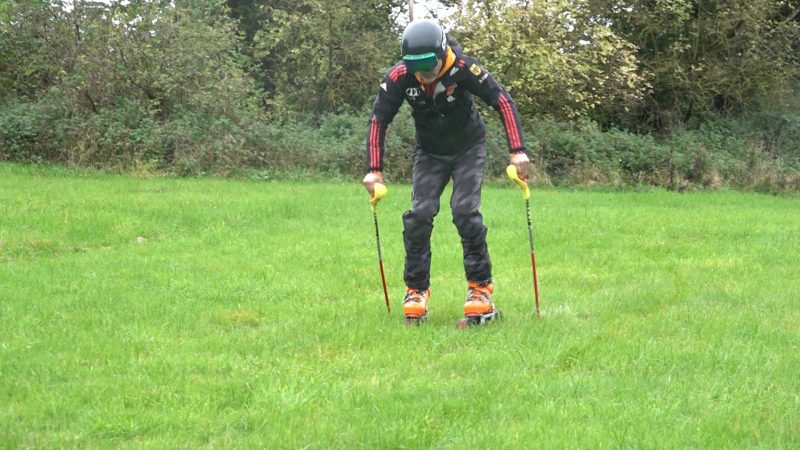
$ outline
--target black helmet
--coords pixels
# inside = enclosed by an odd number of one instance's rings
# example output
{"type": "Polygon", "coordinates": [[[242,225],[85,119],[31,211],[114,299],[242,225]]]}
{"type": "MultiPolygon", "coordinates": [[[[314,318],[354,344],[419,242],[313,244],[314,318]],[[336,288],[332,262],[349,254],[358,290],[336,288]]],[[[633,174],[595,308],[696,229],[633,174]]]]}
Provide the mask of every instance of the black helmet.
{"type": "Polygon", "coordinates": [[[404,61],[411,71],[424,71],[429,70],[440,60],[444,60],[447,46],[447,39],[443,28],[435,21],[428,19],[422,19],[411,22],[406,28],[403,34],[401,49],[404,61]]]}

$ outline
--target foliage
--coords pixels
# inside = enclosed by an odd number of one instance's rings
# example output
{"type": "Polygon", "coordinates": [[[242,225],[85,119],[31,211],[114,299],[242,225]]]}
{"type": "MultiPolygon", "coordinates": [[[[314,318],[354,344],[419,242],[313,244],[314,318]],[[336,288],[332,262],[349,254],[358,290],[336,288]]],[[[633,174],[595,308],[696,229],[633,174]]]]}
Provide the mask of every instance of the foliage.
{"type": "MultiPolygon", "coordinates": [[[[359,177],[363,174],[365,121],[381,75],[398,57],[398,39],[405,0],[344,1],[316,0],[138,0],[113,2],[45,0],[14,2],[0,0],[0,159],[34,162],[50,161],[115,170],[143,170],[185,174],[238,174],[247,169],[268,177],[290,174],[359,177]]],[[[591,0],[534,2],[519,0],[446,0],[441,5],[462,7],[448,25],[450,33],[507,85],[521,109],[528,145],[536,163],[535,180],[549,184],[658,185],[677,189],[735,187],[763,190],[797,190],[800,153],[798,149],[800,10],[778,0],[724,2],[591,0]]],[[[386,159],[387,174],[397,180],[409,180],[414,131],[410,116],[402,109],[388,132],[386,159]]],[[[495,111],[488,111],[490,176],[501,176],[507,153],[495,111]]]]}
{"type": "Polygon", "coordinates": [[[617,0],[545,1],[541,2],[466,0],[462,2],[462,13],[454,19],[454,27],[463,37],[464,44],[507,84],[526,113],[552,116],[558,119],[589,118],[606,127],[615,125],[631,129],[666,131],[683,126],[695,127],[720,115],[737,116],[760,109],[760,98],[778,91],[785,92],[790,82],[800,76],[800,30],[797,10],[787,9],[786,2],[773,0],[704,1],[686,0],[655,1],[617,0]]]}
{"type": "Polygon", "coordinates": [[[8,15],[0,24],[0,91],[0,102],[12,98],[33,98],[41,92],[56,84],[71,66],[71,42],[77,39],[70,25],[70,19],[60,2],[52,4],[44,1],[14,3],[4,8],[8,15]]]}
{"type": "Polygon", "coordinates": [[[468,53],[477,57],[510,90],[524,115],[546,115],[563,120],[591,118],[608,124],[627,118],[649,91],[648,76],[638,72],[635,46],[616,35],[605,23],[579,20],[587,1],[548,0],[541,2],[525,3],[465,1],[461,15],[456,19],[454,35],[458,37],[468,53]]]}
{"type": "Polygon", "coordinates": [[[3,127],[8,150],[0,150],[0,156],[25,158],[34,153],[47,158],[79,165],[95,165],[123,168],[142,163],[172,168],[180,173],[197,173],[210,170],[221,171],[246,162],[241,153],[248,129],[263,118],[251,80],[244,69],[245,62],[236,50],[237,42],[233,22],[217,12],[214,2],[183,2],[158,4],[141,0],[94,7],[77,3],[71,11],[53,3],[15,5],[15,21],[5,24],[3,36],[8,48],[14,48],[10,68],[2,73],[3,84],[14,86],[19,99],[28,99],[29,105],[9,107],[4,114],[27,111],[35,117],[21,118],[3,127]],[[13,126],[17,127],[20,135],[14,136],[13,126]],[[15,43],[31,43],[28,48],[15,43]],[[34,130],[32,123],[43,125],[34,130]]]}
{"type": "MultiPolygon", "coordinates": [[[[569,124],[548,120],[529,121],[527,132],[538,140],[533,154],[534,170],[534,182],[554,185],[623,186],[645,185],[666,187],[673,190],[734,188],[762,191],[797,191],[800,187],[800,149],[797,145],[800,130],[796,116],[765,114],[745,119],[719,119],[703,124],[699,129],[676,131],[668,138],[662,139],[618,129],[603,130],[594,122],[580,122],[569,124]]],[[[498,177],[497,167],[503,163],[500,155],[493,170],[498,177]]],[[[495,133],[502,133],[502,129],[496,124],[495,133]]],[[[502,155],[502,147],[494,152],[502,155]]]]}
{"type": "Polygon", "coordinates": [[[51,149],[50,142],[53,138],[52,125],[58,119],[58,115],[44,103],[22,102],[7,103],[0,111],[0,160],[9,159],[18,161],[35,162],[57,159],[56,155],[50,154],[51,149]]]}
{"type": "Polygon", "coordinates": [[[406,2],[399,0],[342,1],[338,0],[303,0],[299,1],[274,1],[263,3],[256,9],[251,2],[237,1],[241,24],[248,36],[252,36],[251,52],[259,62],[259,78],[270,96],[267,103],[275,110],[282,112],[292,111],[304,116],[312,114],[317,118],[323,113],[359,109],[372,97],[382,70],[391,65],[398,52],[398,26],[392,19],[394,12],[406,2]],[[258,26],[254,26],[253,11],[258,13],[258,26]]]}
{"type": "MultiPolygon", "coordinates": [[[[621,186],[649,185],[678,190],[736,188],[771,192],[800,190],[800,127],[796,116],[783,113],[766,113],[744,119],[720,119],[705,124],[698,129],[677,131],[667,138],[658,138],[615,128],[604,130],[595,122],[583,121],[570,124],[549,119],[526,120],[525,131],[533,162],[532,173],[534,183],[548,185],[621,186]]],[[[321,117],[317,126],[311,123],[289,123],[266,125],[255,167],[261,178],[282,178],[287,174],[357,179],[364,171],[364,114],[354,116],[326,115],[321,117]]],[[[409,114],[402,110],[389,129],[386,145],[385,173],[390,182],[411,181],[410,151],[414,142],[414,128],[409,114]]],[[[487,144],[487,174],[490,179],[503,179],[508,156],[502,125],[491,110],[485,117],[489,136],[487,144]]]]}
{"type": "Polygon", "coordinates": [[[788,2],[772,0],[740,0],[726,1],[668,0],[646,1],[616,0],[589,0],[584,18],[608,23],[614,33],[637,47],[637,57],[642,71],[651,74],[652,92],[643,104],[637,127],[643,129],[669,130],[686,125],[693,127],[721,115],[738,116],[759,109],[759,100],[776,92],[785,92],[789,82],[799,76],[800,59],[798,52],[800,41],[800,26],[791,18],[798,13],[787,8],[788,2]]]}
{"type": "Polygon", "coordinates": [[[13,0],[0,0],[0,21],[4,21],[8,20],[11,16],[11,11],[13,4],[13,0]]]}
{"type": "MultiPolygon", "coordinates": [[[[282,177],[288,173],[315,176],[356,178],[362,176],[365,168],[365,131],[367,124],[367,111],[354,115],[324,115],[315,121],[272,123],[264,125],[256,158],[256,165],[261,177],[282,177]]],[[[388,176],[394,181],[410,180],[411,172],[410,150],[414,143],[414,128],[410,115],[400,113],[387,132],[386,141],[385,168],[388,176]]]]}

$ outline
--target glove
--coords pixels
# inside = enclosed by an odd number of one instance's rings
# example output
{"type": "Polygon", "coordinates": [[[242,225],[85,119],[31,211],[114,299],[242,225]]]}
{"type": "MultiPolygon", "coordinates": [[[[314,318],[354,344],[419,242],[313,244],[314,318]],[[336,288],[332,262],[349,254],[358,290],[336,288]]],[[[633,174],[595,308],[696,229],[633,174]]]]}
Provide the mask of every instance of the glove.
{"type": "Polygon", "coordinates": [[[516,167],[519,178],[523,180],[523,181],[527,180],[527,173],[530,162],[529,158],[525,152],[518,152],[510,154],[510,163],[516,167]]]}
{"type": "Polygon", "coordinates": [[[374,171],[366,174],[363,180],[363,184],[368,193],[371,198],[374,197],[374,187],[375,183],[379,183],[384,184],[384,180],[381,171],[374,171]]]}

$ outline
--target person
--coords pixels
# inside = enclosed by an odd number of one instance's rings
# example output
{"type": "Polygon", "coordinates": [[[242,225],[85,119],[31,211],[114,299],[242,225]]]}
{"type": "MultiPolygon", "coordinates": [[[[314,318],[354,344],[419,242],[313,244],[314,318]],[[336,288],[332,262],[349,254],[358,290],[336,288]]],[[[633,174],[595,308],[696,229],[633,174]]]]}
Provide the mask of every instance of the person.
{"type": "Polygon", "coordinates": [[[444,29],[434,20],[422,19],[409,23],[402,36],[402,59],[388,71],[380,84],[369,121],[366,143],[367,173],[362,182],[370,196],[374,195],[374,183],[384,183],[383,173],[384,140],[387,129],[404,101],[410,105],[416,133],[416,143],[413,149],[412,190],[411,209],[403,214],[403,235],[405,250],[404,279],[407,289],[402,308],[407,319],[425,319],[430,294],[431,236],[434,218],[439,210],[441,193],[452,178],[453,184],[451,200],[452,219],[459,233],[463,249],[463,261],[467,284],[467,296],[463,311],[467,317],[488,315],[496,311],[493,301],[492,268],[486,240],[487,230],[480,211],[481,187],[486,156],[486,136],[485,125],[474,105],[473,96],[477,96],[498,112],[503,123],[510,152],[510,163],[514,165],[522,178],[526,175],[529,163],[517,108],[510,95],[474,58],[464,54],[460,45],[446,37],[444,29]]]}

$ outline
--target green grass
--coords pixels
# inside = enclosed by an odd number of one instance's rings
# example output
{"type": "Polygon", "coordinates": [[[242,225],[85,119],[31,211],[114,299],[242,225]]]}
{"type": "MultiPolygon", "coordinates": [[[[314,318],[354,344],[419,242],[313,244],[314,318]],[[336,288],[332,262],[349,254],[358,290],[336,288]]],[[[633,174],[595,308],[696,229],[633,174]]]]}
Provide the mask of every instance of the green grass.
{"type": "Polygon", "coordinates": [[[518,190],[506,183],[486,186],[483,200],[498,304],[506,318],[482,329],[456,330],[465,291],[460,245],[445,199],[433,235],[432,312],[426,325],[406,328],[401,316],[403,250],[401,213],[409,204],[410,186],[392,185],[378,212],[393,311],[386,315],[378,268],[371,213],[361,183],[267,182],[126,177],[0,164],[0,447],[153,448],[687,448],[800,448],[800,197],[733,193],[597,192],[534,189],[533,206],[542,307],[541,321],[534,318],[524,206],[518,190]]]}

